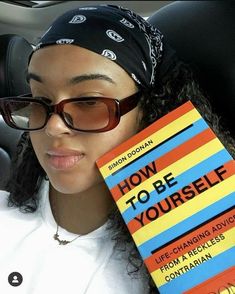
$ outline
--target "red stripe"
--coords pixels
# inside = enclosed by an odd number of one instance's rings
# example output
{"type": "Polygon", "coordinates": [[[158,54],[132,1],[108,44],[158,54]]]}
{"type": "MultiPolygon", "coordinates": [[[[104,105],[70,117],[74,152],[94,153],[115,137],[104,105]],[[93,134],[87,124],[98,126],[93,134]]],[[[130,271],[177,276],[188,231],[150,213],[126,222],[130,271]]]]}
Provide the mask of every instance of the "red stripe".
{"type": "Polygon", "coordinates": [[[182,293],[185,294],[190,294],[209,293],[207,294],[214,293],[222,293],[223,290],[225,294],[226,293],[235,293],[234,291],[235,287],[235,266],[232,267],[213,277],[193,288],[182,293]]]}

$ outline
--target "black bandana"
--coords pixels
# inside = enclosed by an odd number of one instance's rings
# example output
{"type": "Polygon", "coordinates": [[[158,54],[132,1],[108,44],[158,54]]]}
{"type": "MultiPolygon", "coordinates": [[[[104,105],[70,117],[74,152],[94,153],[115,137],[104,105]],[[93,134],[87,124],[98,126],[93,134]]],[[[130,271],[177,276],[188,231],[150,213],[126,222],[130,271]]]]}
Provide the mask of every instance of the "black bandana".
{"type": "Polygon", "coordinates": [[[99,54],[115,62],[120,66],[134,79],[136,83],[143,87],[148,89],[153,87],[157,79],[156,73],[161,60],[163,47],[162,40],[163,36],[158,30],[147,22],[140,16],[129,10],[118,6],[110,5],[93,6],[81,7],[67,12],[55,20],[50,27],[41,38],[35,49],[35,51],[42,47],[54,44],[74,44],[99,54]]]}

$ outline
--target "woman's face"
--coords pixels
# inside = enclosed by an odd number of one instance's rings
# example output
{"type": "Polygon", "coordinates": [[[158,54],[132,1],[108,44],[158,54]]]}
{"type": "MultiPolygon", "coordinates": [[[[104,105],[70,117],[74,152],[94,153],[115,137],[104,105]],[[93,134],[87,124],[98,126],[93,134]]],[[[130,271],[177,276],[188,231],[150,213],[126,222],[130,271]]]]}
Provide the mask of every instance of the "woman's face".
{"type": "MultiPolygon", "coordinates": [[[[41,165],[46,172],[53,187],[59,192],[69,194],[80,193],[103,182],[102,178],[96,166],[95,162],[99,157],[137,132],[138,128],[138,123],[141,115],[140,111],[137,107],[122,117],[118,127],[103,133],[87,133],[75,131],[68,128],[57,114],[52,115],[44,129],[37,131],[31,132],[30,136],[34,150],[41,165]]],[[[124,70],[113,62],[97,54],[85,49],[72,45],[54,45],[46,47],[35,52],[32,57],[29,67],[30,85],[33,96],[41,96],[49,98],[52,104],[56,104],[64,99],[78,97],[94,96],[116,98],[120,100],[138,91],[137,90],[134,82],[124,70]],[[91,78],[93,74],[101,76],[99,77],[91,78]]]]}

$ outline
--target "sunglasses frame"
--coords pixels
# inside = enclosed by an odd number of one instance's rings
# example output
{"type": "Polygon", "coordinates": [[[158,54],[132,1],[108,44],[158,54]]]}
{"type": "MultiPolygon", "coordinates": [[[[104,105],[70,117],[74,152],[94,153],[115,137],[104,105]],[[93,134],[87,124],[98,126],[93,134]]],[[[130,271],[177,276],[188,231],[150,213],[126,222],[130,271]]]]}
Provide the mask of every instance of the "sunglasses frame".
{"type": "Polygon", "coordinates": [[[58,114],[63,121],[66,126],[71,129],[76,131],[85,132],[90,132],[94,133],[105,132],[115,128],[119,124],[121,116],[127,113],[136,107],[142,95],[141,90],[131,95],[120,100],[114,98],[102,97],[89,97],[73,98],[65,99],[56,104],[52,105],[48,104],[49,99],[44,97],[40,97],[32,98],[32,94],[26,94],[18,96],[12,97],[8,97],[0,98],[0,111],[5,122],[9,126],[15,129],[26,131],[35,131],[43,129],[46,125],[49,119],[52,114],[58,114]],[[94,130],[83,130],[75,128],[68,123],[65,118],[63,114],[64,105],[71,102],[82,101],[89,101],[94,99],[102,102],[106,104],[108,108],[109,112],[109,120],[108,125],[100,129],[94,130]],[[27,102],[36,102],[44,106],[47,111],[47,118],[43,126],[39,128],[30,129],[26,128],[21,128],[16,125],[13,120],[9,112],[6,107],[8,102],[14,101],[18,102],[19,100],[27,102]]]}

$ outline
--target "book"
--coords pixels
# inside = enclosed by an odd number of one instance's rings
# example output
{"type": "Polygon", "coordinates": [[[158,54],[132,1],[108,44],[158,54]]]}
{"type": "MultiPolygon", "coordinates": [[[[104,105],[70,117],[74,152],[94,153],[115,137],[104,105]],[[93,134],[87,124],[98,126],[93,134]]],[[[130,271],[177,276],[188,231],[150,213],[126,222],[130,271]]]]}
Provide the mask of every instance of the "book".
{"type": "Polygon", "coordinates": [[[234,207],[235,199],[235,161],[191,102],[188,101],[156,121],[146,128],[99,158],[96,163],[128,228],[152,278],[161,294],[194,294],[235,293],[235,211],[234,207]]]}

